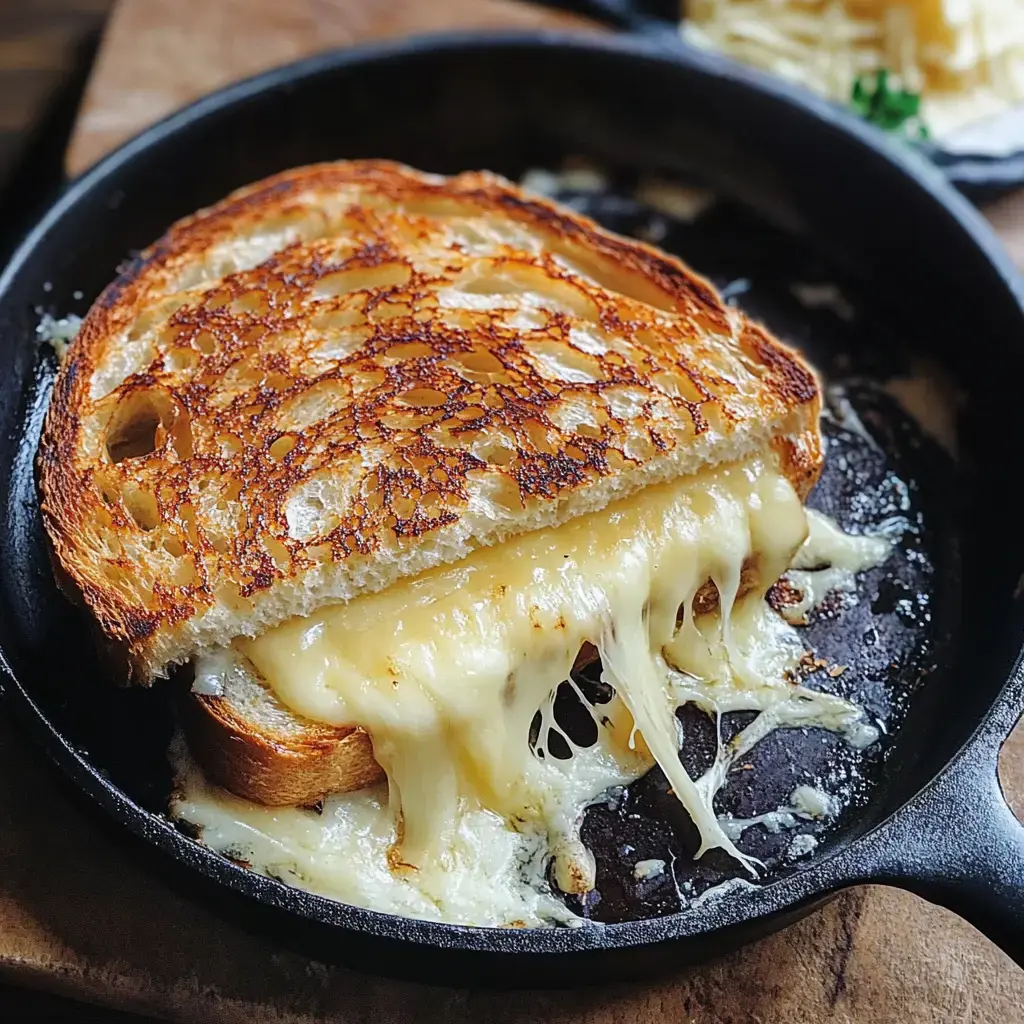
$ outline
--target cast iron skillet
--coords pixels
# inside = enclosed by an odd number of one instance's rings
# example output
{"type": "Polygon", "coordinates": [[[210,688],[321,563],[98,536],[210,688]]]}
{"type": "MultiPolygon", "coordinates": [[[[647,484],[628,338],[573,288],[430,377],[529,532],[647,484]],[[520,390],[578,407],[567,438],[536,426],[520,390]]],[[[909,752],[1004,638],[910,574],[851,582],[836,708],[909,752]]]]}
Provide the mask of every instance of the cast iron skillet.
{"type": "MultiPolygon", "coordinates": [[[[639,34],[670,49],[688,49],[690,45],[681,38],[679,30],[680,11],[683,5],[677,0],[542,0],[546,5],[576,12],[621,31],[639,34]]],[[[999,155],[950,150],[931,142],[913,144],[940,168],[949,180],[961,191],[975,200],[992,199],[1024,184],[1024,152],[1020,151],[999,155]]],[[[731,58],[719,55],[718,59],[728,62],[731,58]]]]}
{"type": "MultiPolygon", "coordinates": [[[[1018,386],[1024,375],[1024,288],[987,226],[930,165],[822,102],[694,53],[668,51],[638,39],[533,35],[424,38],[329,54],[264,75],[203,100],[131,141],[67,189],[16,253],[0,282],[0,490],[5,516],[0,543],[0,638],[7,704],[74,784],[147,845],[166,877],[236,917],[325,958],[435,981],[532,985],[608,980],[707,958],[780,928],[852,884],[878,882],[902,886],[956,910],[1024,962],[1024,833],[1005,804],[995,775],[998,749],[1024,706],[1024,671],[1019,660],[1024,616],[1014,594],[1024,561],[1013,477],[1024,437],[1018,386]],[[122,692],[108,685],[81,617],[62,600],[53,582],[37,511],[32,461],[55,364],[34,338],[40,310],[83,312],[121,263],[176,219],[240,185],[285,167],[339,156],[387,156],[440,172],[487,166],[515,176],[531,165],[556,165],[566,154],[582,154],[617,168],[696,176],[726,197],[710,227],[675,225],[666,240],[722,283],[754,266],[750,309],[807,346],[824,371],[849,375],[854,402],[876,439],[867,451],[850,430],[832,423],[830,465],[864,469],[826,479],[815,499],[843,519],[868,489],[902,479],[916,539],[864,585],[876,596],[813,627],[850,663],[853,693],[889,724],[890,736],[851,793],[852,808],[803,865],[780,863],[759,887],[740,886],[678,913],[679,903],[620,891],[608,868],[605,909],[582,908],[607,926],[533,931],[470,929],[401,919],[329,902],[245,870],[202,847],[160,815],[167,793],[168,687],[122,692]],[[941,363],[966,395],[957,469],[874,389],[856,392],[858,380],[891,373],[898,334],[941,363]],[[860,334],[824,317],[760,302],[759,282],[811,251],[882,312],[860,334]],[[898,575],[929,567],[915,615],[903,617],[898,575]],[[750,239],[766,241],[772,255],[757,255],[750,239]]],[[[619,827],[637,831],[637,842],[686,846],[687,838],[642,830],[643,802],[658,804],[657,778],[620,813],[619,827]]],[[[599,854],[609,864],[615,837],[605,812],[588,827],[599,854]]],[[[593,211],[625,230],[637,210],[613,197],[593,211]]],[[[800,766],[817,736],[813,731],[791,735],[793,764],[800,766]]],[[[737,814],[749,810],[740,791],[728,798],[737,814]]]]}

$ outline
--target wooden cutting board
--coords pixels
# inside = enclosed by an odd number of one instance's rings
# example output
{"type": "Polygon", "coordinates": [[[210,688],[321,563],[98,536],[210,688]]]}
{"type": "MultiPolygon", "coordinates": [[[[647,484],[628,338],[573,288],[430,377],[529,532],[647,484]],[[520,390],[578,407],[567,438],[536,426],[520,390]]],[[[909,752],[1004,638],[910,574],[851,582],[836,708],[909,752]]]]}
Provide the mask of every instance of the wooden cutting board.
{"type": "MultiPolygon", "coordinates": [[[[1024,973],[965,922],[906,893],[877,887],[857,888],[792,928],[717,962],[655,983],[592,987],[573,992],[480,993],[379,980],[310,961],[243,932],[173,894],[134,863],[119,840],[73,806],[21,737],[0,717],[0,977],[181,1021],[299,1024],[340,1021],[422,1022],[599,1022],[603,1024],[659,1024],[663,1021],[799,1024],[968,1021],[974,1024],[1002,1024],[1024,1018],[1024,973]]],[[[68,169],[77,172],[143,125],[211,88],[326,47],[372,37],[452,27],[553,24],[567,19],[499,0],[121,0],[110,24],[68,156],[68,169]]],[[[1024,263],[1024,197],[1004,201],[992,214],[1012,251],[1024,263]]],[[[1017,808],[1024,807],[1024,732],[1019,731],[1004,750],[1003,778],[1017,808]]]]}

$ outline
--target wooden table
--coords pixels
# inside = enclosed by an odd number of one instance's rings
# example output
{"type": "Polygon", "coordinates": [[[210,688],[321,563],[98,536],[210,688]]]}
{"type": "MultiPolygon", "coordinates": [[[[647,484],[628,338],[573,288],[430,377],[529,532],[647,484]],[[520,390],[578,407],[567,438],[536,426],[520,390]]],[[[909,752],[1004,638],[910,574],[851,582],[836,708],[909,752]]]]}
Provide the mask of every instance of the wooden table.
{"type": "MultiPolygon", "coordinates": [[[[1024,974],[965,922],[906,893],[872,886],[850,891],[820,912],[787,930],[709,966],[653,983],[597,987],[570,993],[486,993],[430,988],[360,976],[285,952],[266,939],[251,936],[174,895],[136,866],[119,839],[76,810],[19,737],[0,721],[0,977],[170,1019],[208,1022],[449,1021],[650,1024],[663,1021],[806,1024],[824,1022],[1009,1022],[1024,1019],[1024,974]]],[[[481,25],[550,23],[552,15],[496,0],[177,0],[120,0],[111,22],[68,156],[69,170],[79,171],[130,133],[196,95],[236,78],[329,46],[407,31],[481,25]]],[[[990,212],[1012,252],[1024,263],[1024,201],[1012,198],[990,212]]],[[[1024,807],[1024,732],[1019,731],[1004,750],[1003,779],[1017,808],[1024,807]]]]}

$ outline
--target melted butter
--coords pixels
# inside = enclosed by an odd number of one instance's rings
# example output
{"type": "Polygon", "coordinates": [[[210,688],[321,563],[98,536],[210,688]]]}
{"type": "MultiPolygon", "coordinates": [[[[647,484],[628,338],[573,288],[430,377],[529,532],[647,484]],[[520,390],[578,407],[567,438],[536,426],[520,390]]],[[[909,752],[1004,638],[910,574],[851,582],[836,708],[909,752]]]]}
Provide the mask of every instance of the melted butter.
{"type": "Polygon", "coordinates": [[[236,641],[241,663],[254,667],[295,712],[333,724],[359,724],[370,733],[388,786],[329,798],[320,817],[302,809],[267,809],[219,792],[177,756],[179,787],[173,813],[202,827],[204,841],[216,849],[237,852],[258,869],[345,902],[405,915],[481,925],[564,922],[572,918],[545,880],[549,856],[558,887],[584,893],[594,886],[594,861],[577,834],[583,810],[608,789],[637,779],[657,761],[701,833],[701,849],[722,848],[753,871],[757,865],[739,851],[713,811],[713,801],[734,763],[779,726],[823,726],[861,747],[878,737],[861,710],[847,701],[793,684],[793,670],[805,651],[795,632],[763,600],[764,589],[793,562],[855,566],[889,553],[877,538],[850,538],[813,513],[809,519],[788,482],[769,465],[753,460],[645,491],[606,510],[475,553],[459,563],[288,623],[254,640],[236,641]],[[559,761],[544,750],[555,694],[584,642],[596,645],[615,698],[593,710],[599,741],[559,761]],[[720,750],[712,768],[700,779],[690,779],[677,756],[682,737],[675,709],[690,700],[713,714],[754,709],[760,715],[720,750]],[[689,612],[695,593],[710,578],[720,594],[720,613],[695,620],[689,612]],[[738,601],[743,564],[757,564],[760,586],[738,601]],[[527,741],[536,711],[543,717],[536,752],[527,741]]]}

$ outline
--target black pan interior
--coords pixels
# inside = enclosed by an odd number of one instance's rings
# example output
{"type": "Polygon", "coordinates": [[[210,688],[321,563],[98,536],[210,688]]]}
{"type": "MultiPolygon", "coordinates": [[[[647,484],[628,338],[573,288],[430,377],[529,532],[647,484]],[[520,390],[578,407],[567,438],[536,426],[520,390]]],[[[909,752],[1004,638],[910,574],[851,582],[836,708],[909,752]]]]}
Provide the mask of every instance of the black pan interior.
{"type": "MultiPolygon", "coordinates": [[[[960,749],[996,696],[1016,655],[1021,615],[1010,598],[1023,562],[1007,471],[1022,440],[1017,385],[1024,367],[1019,303],[957,218],[928,189],[941,187],[921,169],[924,186],[820,107],[816,117],[700,63],[656,55],[637,43],[498,42],[408,45],[367,60],[327,58],[238,94],[232,104],[200,106],[178,129],[161,131],[79,186],[2,286],[0,316],[4,373],[0,385],[0,455],[7,527],[0,542],[0,644],[16,678],[72,749],[141,808],[159,815],[170,783],[164,752],[172,726],[168,690],[121,692],[110,687],[82,619],[62,600],[53,583],[36,510],[32,458],[54,365],[34,338],[40,311],[81,314],[121,265],[176,218],[253,179],[289,166],[345,156],[387,156],[438,172],[485,166],[515,178],[532,166],[558,167],[567,156],[584,156],[611,172],[606,192],[564,196],[615,229],[649,233],[652,214],[631,199],[636,174],[650,171],[711,186],[721,199],[694,223],[666,222],[662,244],[729,289],[736,302],[806,351],[858,412],[873,441],[850,429],[840,412],[829,420],[829,467],[811,502],[855,528],[878,522],[883,504],[897,502],[911,526],[894,561],[866,576],[859,602],[837,602],[813,619],[806,636],[821,656],[851,667],[836,680],[819,671],[811,682],[855,698],[887,725],[888,736],[860,757],[818,730],[780,732],[757,748],[756,767],[722,793],[720,808],[746,818],[779,803],[796,781],[828,780],[851,804],[838,826],[827,829],[811,862],[826,860],[905,803],[960,749]],[[907,371],[916,352],[936,360],[966,394],[958,465],[902,412],[880,383],[907,371]],[[791,293],[793,281],[838,282],[859,312],[852,323],[828,310],[808,311],[791,293]]],[[[655,772],[616,803],[590,810],[584,830],[602,863],[598,891],[581,911],[609,923],[669,914],[702,889],[735,872],[714,856],[692,863],[693,836],[655,772]],[[654,856],[677,868],[653,883],[635,884],[632,866],[654,856]]],[[[787,878],[800,867],[784,857],[785,844],[759,826],[746,832],[743,846],[769,863],[782,906],[787,878]]],[[[693,768],[709,755],[709,722],[688,712],[686,761],[693,768]]],[[[694,934],[722,923],[707,905],[680,932],[694,934]]],[[[329,922],[330,906],[312,898],[301,903],[304,913],[329,922]]],[[[599,945],[635,942],[639,933],[608,929],[599,945]]],[[[282,902],[275,884],[251,887],[267,902],[282,902]]],[[[521,948],[542,948],[543,939],[520,936],[521,948]]]]}

